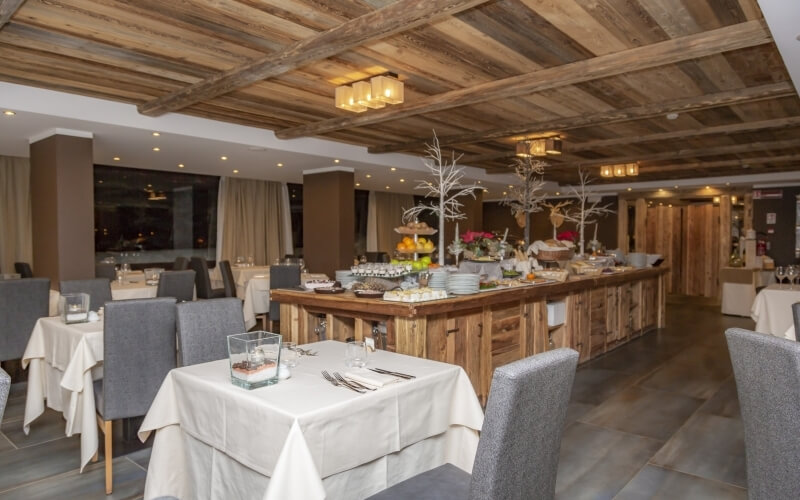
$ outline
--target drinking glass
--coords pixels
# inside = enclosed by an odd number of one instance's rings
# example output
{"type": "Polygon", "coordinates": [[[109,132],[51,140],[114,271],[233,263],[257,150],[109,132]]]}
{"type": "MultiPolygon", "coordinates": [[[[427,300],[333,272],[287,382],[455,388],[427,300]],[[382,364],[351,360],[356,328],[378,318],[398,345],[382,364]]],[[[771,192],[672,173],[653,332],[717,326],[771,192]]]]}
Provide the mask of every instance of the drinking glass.
{"type": "Polygon", "coordinates": [[[351,341],[346,344],[345,361],[345,366],[352,368],[354,367],[359,368],[364,368],[367,364],[368,350],[365,341],[351,341]]]}
{"type": "Polygon", "coordinates": [[[774,272],[777,280],[778,280],[779,288],[782,288],[782,284],[783,280],[786,275],[786,269],[782,266],[777,266],[774,272]]]}
{"type": "Polygon", "coordinates": [[[254,266],[254,259],[253,255],[249,255],[247,258],[247,263],[248,267],[250,267],[254,266]]]}
{"type": "Polygon", "coordinates": [[[786,270],[786,276],[790,281],[790,290],[793,289],[794,282],[798,274],[798,270],[796,266],[789,266],[786,270]]]}
{"type": "Polygon", "coordinates": [[[287,366],[291,368],[297,366],[299,357],[298,355],[297,346],[296,342],[282,342],[281,349],[282,349],[280,357],[281,361],[287,366]]]}

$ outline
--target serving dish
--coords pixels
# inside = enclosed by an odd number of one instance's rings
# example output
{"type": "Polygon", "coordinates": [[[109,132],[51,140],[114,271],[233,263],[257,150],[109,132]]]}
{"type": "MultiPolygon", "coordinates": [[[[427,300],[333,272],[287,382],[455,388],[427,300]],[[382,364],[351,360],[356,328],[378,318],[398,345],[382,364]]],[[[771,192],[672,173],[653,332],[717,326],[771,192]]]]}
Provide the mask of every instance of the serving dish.
{"type": "Polygon", "coordinates": [[[314,292],[320,294],[340,294],[345,292],[345,289],[341,287],[336,287],[330,286],[332,287],[320,287],[314,288],[314,292]]]}

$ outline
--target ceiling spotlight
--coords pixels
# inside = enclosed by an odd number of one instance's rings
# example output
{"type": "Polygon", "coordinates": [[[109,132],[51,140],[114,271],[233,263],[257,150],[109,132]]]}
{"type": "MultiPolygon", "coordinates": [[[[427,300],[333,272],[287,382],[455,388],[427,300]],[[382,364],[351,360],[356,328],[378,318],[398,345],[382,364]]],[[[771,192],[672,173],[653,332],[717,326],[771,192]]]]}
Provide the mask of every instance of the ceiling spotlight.
{"type": "Polygon", "coordinates": [[[338,159],[334,159],[334,163],[338,163],[337,164],[341,161],[338,159]]]}
{"type": "Polygon", "coordinates": [[[15,116],[16,113],[14,111],[10,110],[6,110],[2,113],[6,116],[15,116]]]}
{"type": "Polygon", "coordinates": [[[390,190],[390,186],[387,185],[385,188],[388,190],[389,188],[390,190]]]}
{"type": "Polygon", "coordinates": [[[503,191],[503,195],[506,196],[507,194],[507,192],[505,191],[503,191]]]}
{"type": "Polygon", "coordinates": [[[179,164],[178,165],[179,168],[184,168],[185,166],[185,165],[181,163],[179,164]]]}
{"type": "Polygon", "coordinates": [[[484,188],[483,192],[486,193],[490,192],[489,191],[488,189],[484,188]]]}
{"type": "Polygon", "coordinates": [[[365,174],[367,175],[364,177],[369,178],[373,177],[371,175],[371,174],[365,174]]]}
{"type": "Polygon", "coordinates": [[[675,112],[671,112],[666,115],[666,118],[669,120],[674,120],[678,118],[679,116],[679,114],[675,112]]]}
{"type": "Polygon", "coordinates": [[[160,133],[156,131],[152,132],[152,134],[154,137],[159,137],[160,135],[160,133]]]}
{"type": "Polygon", "coordinates": [[[101,184],[105,181],[102,180],[98,180],[98,184],[101,184]]]}
{"type": "Polygon", "coordinates": [[[664,191],[663,188],[659,188],[658,190],[659,192],[663,192],[664,191]]]}
{"type": "Polygon", "coordinates": [[[234,174],[238,174],[239,172],[239,170],[238,169],[234,169],[233,172],[234,174]]]}
{"type": "Polygon", "coordinates": [[[219,158],[223,161],[229,160],[228,159],[228,157],[226,156],[222,156],[219,158]]]}
{"type": "Polygon", "coordinates": [[[158,147],[153,147],[152,150],[156,152],[159,152],[160,150],[160,148],[158,147]]]}
{"type": "Polygon", "coordinates": [[[284,164],[282,163],[277,163],[276,166],[280,168],[284,166],[284,164]]]}
{"type": "Polygon", "coordinates": [[[710,186],[706,185],[708,186],[705,186],[705,189],[708,190],[710,189],[710,186]]]}
{"type": "Polygon", "coordinates": [[[680,186],[676,185],[675,184],[674,189],[678,189],[679,187],[680,186]]]}
{"type": "Polygon", "coordinates": [[[560,195],[560,192],[555,192],[555,195],[558,196],[560,195]]]}
{"type": "Polygon", "coordinates": [[[632,189],[633,188],[629,187],[628,186],[627,191],[632,191],[632,189]]]}
{"type": "Polygon", "coordinates": [[[510,189],[513,189],[513,185],[508,185],[509,190],[510,189]]]}
{"type": "Polygon", "coordinates": [[[406,180],[402,178],[398,180],[400,181],[398,182],[404,183],[405,181],[406,180]]]}
{"type": "Polygon", "coordinates": [[[116,156],[112,158],[114,159],[112,160],[116,161],[120,161],[122,159],[118,156],[116,156]]]}
{"type": "Polygon", "coordinates": [[[357,187],[359,187],[361,185],[360,182],[356,182],[355,185],[357,187]]]}
{"type": "Polygon", "coordinates": [[[398,169],[395,167],[390,167],[391,172],[392,171],[396,171],[398,169]]]}

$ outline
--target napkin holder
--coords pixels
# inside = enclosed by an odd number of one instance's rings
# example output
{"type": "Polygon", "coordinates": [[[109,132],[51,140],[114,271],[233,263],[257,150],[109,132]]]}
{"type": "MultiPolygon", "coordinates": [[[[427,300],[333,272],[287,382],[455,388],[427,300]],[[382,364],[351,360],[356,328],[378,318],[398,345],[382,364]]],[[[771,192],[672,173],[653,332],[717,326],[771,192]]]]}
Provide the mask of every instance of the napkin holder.
{"type": "Polygon", "coordinates": [[[90,298],[89,294],[83,293],[66,293],[61,295],[59,302],[59,307],[62,319],[65,324],[82,323],[88,321],[89,317],[90,298]]]}
{"type": "Polygon", "coordinates": [[[279,381],[279,372],[281,343],[282,335],[263,331],[255,331],[244,333],[228,335],[227,337],[231,378],[233,384],[248,390],[274,384],[279,381]]]}

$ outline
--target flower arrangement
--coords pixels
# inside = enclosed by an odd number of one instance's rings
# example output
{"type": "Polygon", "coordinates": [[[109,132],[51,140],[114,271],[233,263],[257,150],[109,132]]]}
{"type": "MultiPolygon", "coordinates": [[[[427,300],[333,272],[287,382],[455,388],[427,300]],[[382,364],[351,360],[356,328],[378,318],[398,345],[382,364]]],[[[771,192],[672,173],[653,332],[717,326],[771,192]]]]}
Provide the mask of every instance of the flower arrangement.
{"type": "Polygon", "coordinates": [[[474,258],[486,256],[495,256],[499,248],[499,243],[495,238],[494,234],[488,232],[478,231],[467,231],[461,235],[461,240],[464,245],[465,255],[466,258],[474,258]]]}
{"type": "Polygon", "coordinates": [[[566,230],[558,233],[556,239],[560,241],[569,241],[574,244],[576,243],[580,235],[577,231],[566,230]]]}

